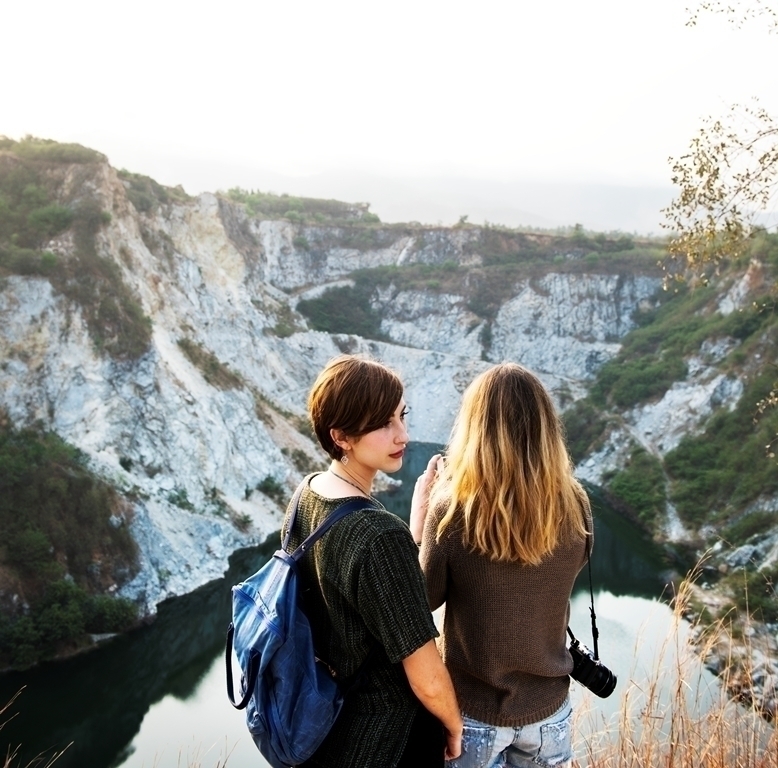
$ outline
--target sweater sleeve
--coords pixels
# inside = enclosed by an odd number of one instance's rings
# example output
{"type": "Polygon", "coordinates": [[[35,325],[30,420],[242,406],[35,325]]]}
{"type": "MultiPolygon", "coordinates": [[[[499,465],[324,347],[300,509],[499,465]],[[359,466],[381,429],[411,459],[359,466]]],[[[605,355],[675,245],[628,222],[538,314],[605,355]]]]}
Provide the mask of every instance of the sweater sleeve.
{"type": "Polygon", "coordinates": [[[430,640],[438,636],[426,599],[423,579],[419,566],[416,547],[407,528],[403,530],[384,531],[372,544],[360,568],[358,584],[358,609],[369,631],[381,641],[391,662],[395,664],[410,655],[430,640]]]}
{"type": "Polygon", "coordinates": [[[443,544],[445,540],[437,541],[436,534],[438,525],[441,515],[436,513],[436,510],[430,510],[426,517],[419,556],[422,570],[426,580],[427,593],[430,609],[434,611],[446,601],[447,577],[447,557],[443,544]]]}

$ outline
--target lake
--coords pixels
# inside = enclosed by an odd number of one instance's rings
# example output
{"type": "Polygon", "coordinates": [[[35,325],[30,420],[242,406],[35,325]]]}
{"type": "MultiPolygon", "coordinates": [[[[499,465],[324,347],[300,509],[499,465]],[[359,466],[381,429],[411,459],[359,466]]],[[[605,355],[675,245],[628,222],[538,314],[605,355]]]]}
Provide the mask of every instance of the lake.
{"type": "MultiPolygon", "coordinates": [[[[20,745],[19,766],[33,758],[70,745],[56,764],[57,768],[210,768],[223,765],[226,757],[230,768],[255,768],[266,765],[247,734],[242,715],[231,708],[226,696],[223,662],[224,637],[230,614],[230,587],[257,570],[279,545],[275,540],[260,548],[235,554],[226,578],[206,585],[192,594],[162,603],[156,620],[95,650],[67,660],[48,663],[23,673],[11,673],[0,677],[0,707],[24,686],[21,695],[0,720],[17,715],[0,730],[0,751],[20,745]]],[[[636,529],[601,502],[594,493],[596,536],[592,562],[601,659],[620,679],[614,696],[601,701],[574,683],[572,694],[574,705],[587,712],[587,720],[578,727],[595,729],[618,714],[621,689],[630,679],[639,681],[658,665],[671,665],[673,649],[662,649],[674,621],[669,607],[661,600],[664,588],[661,574],[667,569],[657,548],[636,529]]],[[[387,507],[406,519],[413,485],[437,446],[415,443],[410,446],[402,472],[403,486],[394,493],[380,495],[387,507]]],[[[587,570],[581,572],[571,603],[571,628],[582,642],[591,645],[587,570]]],[[[716,679],[697,664],[694,674],[715,695],[716,679]]]]}

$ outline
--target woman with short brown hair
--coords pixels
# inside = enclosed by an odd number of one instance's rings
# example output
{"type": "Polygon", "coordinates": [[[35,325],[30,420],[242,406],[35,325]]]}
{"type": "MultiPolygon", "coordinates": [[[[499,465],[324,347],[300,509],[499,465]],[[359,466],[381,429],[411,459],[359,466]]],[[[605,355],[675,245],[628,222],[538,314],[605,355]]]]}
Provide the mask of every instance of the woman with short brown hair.
{"type": "MultiPolygon", "coordinates": [[[[434,644],[437,633],[429,610],[416,547],[407,525],[372,499],[371,490],[376,473],[399,471],[409,437],[405,423],[406,410],[401,380],[383,364],[354,356],[343,356],[330,361],[314,382],[308,403],[312,425],[319,442],[332,460],[326,471],[305,477],[289,548],[296,548],[321,521],[346,499],[365,498],[365,508],[347,515],[313,546],[311,553],[300,561],[300,578],[317,653],[344,683],[359,682],[346,695],[343,708],[329,735],[305,765],[320,768],[412,768],[416,766],[443,766],[444,758],[459,755],[461,718],[451,682],[434,644]]],[[[287,510],[282,538],[292,511],[287,510]]]]}

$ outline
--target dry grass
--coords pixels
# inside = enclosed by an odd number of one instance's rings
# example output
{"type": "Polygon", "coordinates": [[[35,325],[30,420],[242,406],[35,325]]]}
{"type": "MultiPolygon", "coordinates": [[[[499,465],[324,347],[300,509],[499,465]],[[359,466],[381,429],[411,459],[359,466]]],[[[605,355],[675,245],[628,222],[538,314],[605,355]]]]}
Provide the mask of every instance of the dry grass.
{"type": "MultiPolygon", "coordinates": [[[[205,750],[200,744],[189,749],[180,748],[177,756],[176,768],[228,768],[228,762],[233,749],[228,746],[226,739],[223,748],[220,748],[215,744],[205,750]]],[[[156,758],[152,764],[152,768],[160,768],[156,758]]]]}
{"type": "MultiPolygon", "coordinates": [[[[593,709],[580,708],[576,715],[578,740],[575,766],[593,768],[778,768],[778,735],[775,722],[770,722],[761,715],[755,703],[738,704],[726,693],[737,687],[729,675],[743,675],[743,669],[721,674],[719,686],[711,686],[705,681],[700,660],[712,652],[728,629],[723,622],[694,633],[699,639],[696,649],[690,644],[681,626],[692,594],[693,575],[679,587],[674,603],[674,627],[665,641],[665,647],[658,650],[656,666],[646,679],[630,679],[622,689],[620,708],[616,718],[593,729],[590,724],[597,719],[593,709]],[[659,660],[673,658],[669,666],[660,664],[659,660]]],[[[737,669],[731,658],[725,668],[737,669]]],[[[750,656],[746,647],[745,659],[750,656]]]]}
{"type": "MultiPolygon", "coordinates": [[[[0,755],[0,760],[4,760],[1,768],[50,768],[55,763],[68,747],[48,757],[41,755],[34,758],[20,767],[18,759],[18,754],[20,746],[13,747],[9,746],[5,755],[0,755]]],[[[4,706],[0,707],[0,730],[16,715],[10,714],[10,709],[24,688],[21,688],[4,706]]]]}

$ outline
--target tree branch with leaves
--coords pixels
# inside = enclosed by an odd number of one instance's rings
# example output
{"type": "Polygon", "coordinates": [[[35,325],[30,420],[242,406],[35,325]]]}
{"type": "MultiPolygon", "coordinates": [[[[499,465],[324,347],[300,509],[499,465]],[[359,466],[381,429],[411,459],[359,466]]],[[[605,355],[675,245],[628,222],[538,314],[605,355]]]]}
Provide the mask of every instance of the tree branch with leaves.
{"type": "MultiPolygon", "coordinates": [[[[722,259],[741,254],[755,228],[775,229],[778,191],[778,122],[754,98],[750,104],[734,104],[724,117],[708,117],[690,143],[689,151],[677,158],[670,158],[673,182],[678,188],[678,195],[666,209],[664,227],[674,233],[668,250],[681,267],[703,276],[709,267],[717,268],[722,259]]],[[[754,20],[767,26],[768,33],[778,33],[778,10],[764,0],[741,0],[737,3],[718,0],[703,0],[688,10],[687,26],[696,27],[705,15],[724,15],[731,27],[738,29],[754,20]]]]}
{"type": "Polygon", "coordinates": [[[676,159],[671,158],[673,175],[672,180],[679,190],[677,196],[664,211],[666,219],[664,226],[674,233],[669,248],[671,256],[682,259],[683,266],[700,275],[710,266],[717,267],[722,259],[740,255],[755,227],[765,229],[776,228],[771,216],[775,211],[778,198],[778,122],[756,103],[749,106],[734,105],[726,116],[719,118],[708,118],[692,140],[688,152],[676,159]]]}

